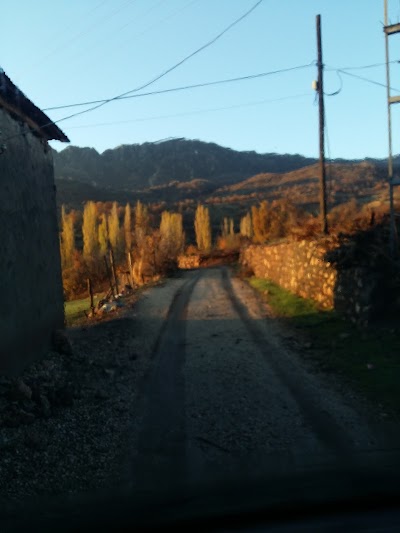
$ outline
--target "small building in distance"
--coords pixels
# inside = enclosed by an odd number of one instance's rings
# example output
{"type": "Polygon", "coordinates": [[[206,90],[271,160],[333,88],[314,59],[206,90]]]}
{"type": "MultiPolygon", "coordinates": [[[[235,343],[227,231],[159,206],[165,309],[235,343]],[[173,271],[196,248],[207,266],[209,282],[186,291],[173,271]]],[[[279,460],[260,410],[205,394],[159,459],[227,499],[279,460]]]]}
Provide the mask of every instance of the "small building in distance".
{"type": "Polygon", "coordinates": [[[52,153],[48,140],[70,141],[65,134],[13,84],[4,71],[0,68],[0,375],[17,375],[33,360],[45,352],[50,346],[53,331],[64,326],[64,309],[54,175],[52,153]]]}

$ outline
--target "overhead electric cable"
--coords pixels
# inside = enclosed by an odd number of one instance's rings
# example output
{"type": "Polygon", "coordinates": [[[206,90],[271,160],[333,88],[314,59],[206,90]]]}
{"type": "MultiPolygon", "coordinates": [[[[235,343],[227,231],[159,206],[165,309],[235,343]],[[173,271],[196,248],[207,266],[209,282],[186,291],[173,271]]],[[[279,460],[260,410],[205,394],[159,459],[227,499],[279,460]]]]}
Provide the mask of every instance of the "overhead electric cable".
{"type": "MultiPolygon", "coordinates": [[[[39,65],[57,52],[78,39],[91,31],[104,21],[108,21],[112,17],[118,13],[123,9],[133,2],[138,0],[127,0],[127,1],[109,13],[105,14],[101,19],[91,24],[79,33],[66,40],[59,43],[43,58],[33,65],[35,68],[39,65]]],[[[96,10],[104,5],[108,0],[103,0],[102,2],[81,16],[81,18],[86,18],[96,10]]],[[[68,27],[70,28],[75,28],[76,22],[68,27]]]]}
{"type": "MultiPolygon", "coordinates": [[[[264,0],[258,0],[253,6],[242,15],[231,23],[223,30],[212,39],[181,60],[177,63],[143,85],[106,100],[88,109],[80,111],[44,125],[40,127],[42,129],[48,126],[61,122],[79,115],[84,114],[99,108],[109,103],[132,93],[137,92],[149,86],[165,76],[202,51],[212,45],[231,29],[252,13],[264,0]]],[[[10,139],[22,135],[18,134],[3,140],[5,142],[10,139]]]]}
{"type": "Polygon", "coordinates": [[[138,118],[128,120],[89,124],[83,125],[71,126],[70,129],[91,128],[89,127],[107,126],[130,123],[137,122],[142,122],[162,119],[183,117],[186,116],[206,113],[254,106],[275,102],[294,99],[307,96],[311,96],[309,92],[305,93],[270,99],[266,99],[258,101],[213,108],[209,108],[192,111],[178,113],[174,114],[162,115],[138,118]]]}
{"type": "MultiPolygon", "coordinates": [[[[340,67],[340,70],[361,70],[384,66],[386,65],[386,62],[383,62],[379,63],[371,64],[359,66],[345,67],[340,67]]],[[[389,64],[398,63],[400,62],[399,60],[393,60],[389,61],[389,64]]],[[[337,69],[333,69],[331,70],[335,70],[337,69]]],[[[330,69],[325,69],[328,70],[330,69]]]]}
{"type": "MultiPolygon", "coordinates": [[[[183,86],[160,90],[118,97],[114,100],[122,100],[168,93],[181,91],[205,87],[255,79],[259,78],[288,72],[303,69],[314,66],[314,62],[306,64],[272,71],[225,79],[183,86]]],[[[106,98],[101,100],[90,101],[43,108],[43,111],[48,111],[95,104],[109,101],[106,98]]]]}
{"type": "Polygon", "coordinates": [[[252,13],[264,0],[258,0],[253,6],[242,15],[231,23],[215,37],[191,53],[175,64],[144,84],[134,89],[132,89],[109,99],[90,108],[73,114],[55,121],[54,123],[58,123],[76,116],[93,111],[111,102],[134,92],[137,92],[151,85],[171,72],[193,57],[212,45],[231,29],[252,13]]]}
{"type": "Polygon", "coordinates": [[[336,73],[339,78],[340,82],[340,84],[339,89],[331,93],[324,93],[325,96],[334,96],[338,95],[341,91],[343,87],[343,81],[338,70],[336,70],[336,73]]]}
{"type": "MultiPolygon", "coordinates": [[[[337,71],[348,76],[350,76],[367,82],[372,84],[386,88],[388,86],[384,83],[378,82],[374,80],[372,80],[363,76],[360,76],[353,73],[351,73],[341,69],[336,69],[337,71]]],[[[397,88],[390,87],[391,90],[395,91],[400,92],[400,89],[395,89],[397,88]]]]}

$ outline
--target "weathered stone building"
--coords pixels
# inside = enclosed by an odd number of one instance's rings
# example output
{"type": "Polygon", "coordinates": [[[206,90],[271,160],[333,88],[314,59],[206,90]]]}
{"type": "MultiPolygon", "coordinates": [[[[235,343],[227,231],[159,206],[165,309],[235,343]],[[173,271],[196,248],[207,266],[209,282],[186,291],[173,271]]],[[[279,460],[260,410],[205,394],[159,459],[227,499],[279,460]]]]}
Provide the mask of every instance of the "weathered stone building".
{"type": "Polygon", "coordinates": [[[53,330],[63,327],[64,314],[54,176],[52,154],[48,142],[51,138],[68,143],[68,137],[14,85],[0,68],[0,374],[17,374],[31,361],[49,347],[53,330]]]}

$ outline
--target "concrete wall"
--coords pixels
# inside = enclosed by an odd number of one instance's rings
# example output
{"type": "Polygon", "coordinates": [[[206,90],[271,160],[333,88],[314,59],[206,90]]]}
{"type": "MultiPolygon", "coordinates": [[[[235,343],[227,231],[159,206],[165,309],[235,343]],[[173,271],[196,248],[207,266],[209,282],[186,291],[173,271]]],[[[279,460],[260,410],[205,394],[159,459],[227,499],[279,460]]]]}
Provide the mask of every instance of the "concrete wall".
{"type": "Polygon", "coordinates": [[[6,151],[0,157],[0,373],[17,374],[34,358],[40,355],[50,344],[52,331],[63,326],[64,316],[55,191],[52,155],[47,144],[31,133],[27,126],[11,117],[7,112],[0,108],[0,143],[10,136],[25,132],[25,136],[19,136],[6,141],[6,151]]]}

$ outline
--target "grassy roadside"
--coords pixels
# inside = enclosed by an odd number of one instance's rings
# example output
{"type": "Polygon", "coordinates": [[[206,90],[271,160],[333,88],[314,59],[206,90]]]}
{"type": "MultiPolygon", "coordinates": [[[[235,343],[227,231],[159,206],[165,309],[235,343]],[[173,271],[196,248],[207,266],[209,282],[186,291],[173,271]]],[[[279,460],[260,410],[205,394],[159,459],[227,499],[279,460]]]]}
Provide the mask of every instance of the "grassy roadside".
{"type": "MultiPolygon", "coordinates": [[[[85,314],[84,311],[88,312],[90,309],[90,301],[89,297],[83,299],[73,300],[65,302],[65,311],[66,325],[71,326],[79,322],[80,320],[85,318],[85,314]]],[[[94,295],[94,303],[96,307],[96,305],[100,299],[100,295],[94,295]]]]}
{"type": "Polygon", "coordinates": [[[319,311],[314,302],[296,296],[268,280],[252,277],[247,279],[251,286],[260,292],[271,308],[274,314],[295,330],[294,339],[301,339],[302,353],[317,364],[323,371],[337,373],[347,378],[354,388],[381,408],[386,415],[400,416],[400,336],[399,317],[372,325],[362,332],[346,319],[339,316],[333,311],[319,311]]]}

